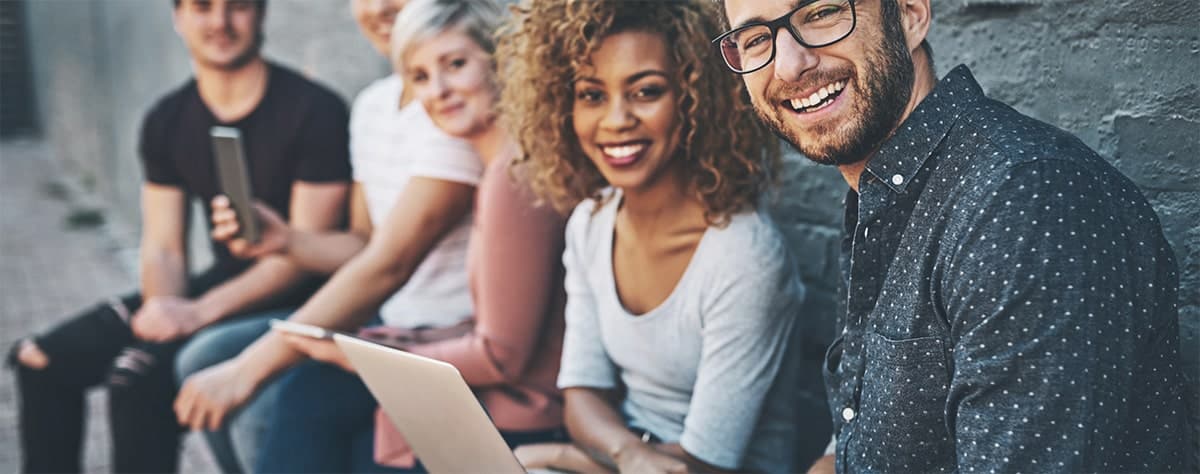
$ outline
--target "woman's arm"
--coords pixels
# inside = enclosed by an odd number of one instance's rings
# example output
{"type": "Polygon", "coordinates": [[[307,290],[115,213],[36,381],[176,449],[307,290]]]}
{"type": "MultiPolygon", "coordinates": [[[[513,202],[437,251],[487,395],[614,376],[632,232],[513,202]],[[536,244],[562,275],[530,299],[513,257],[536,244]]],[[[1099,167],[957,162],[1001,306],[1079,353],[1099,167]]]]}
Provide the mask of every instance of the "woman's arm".
{"type": "MultiPolygon", "coordinates": [[[[384,300],[406,282],[414,270],[439,241],[464,218],[472,206],[474,186],[429,178],[411,178],[383,226],[377,230],[365,249],[340,270],[300,309],[288,319],[328,328],[349,330],[365,323],[384,300]]],[[[262,336],[233,359],[195,374],[186,380],[174,407],[182,423],[198,426],[219,426],[227,413],[240,406],[267,380],[300,360],[300,354],[289,346],[281,336],[272,331],[262,336]]]]}
{"type": "Polygon", "coordinates": [[[232,254],[243,259],[259,258],[274,254],[286,256],[289,262],[305,271],[321,274],[331,274],[347,262],[367,245],[372,228],[362,185],[356,181],[351,191],[350,210],[350,228],[346,231],[314,228],[290,225],[274,210],[262,203],[255,203],[254,211],[262,229],[260,241],[253,243],[237,237],[240,229],[236,213],[226,196],[218,196],[212,200],[213,239],[226,244],[232,254]]]}
{"type": "Polygon", "coordinates": [[[645,447],[643,441],[627,428],[623,419],[614,406],[611,391],[592,388],[577,387],[564,389],[565,409],[565,423],[573,441],[599,463],[612,468],[618,468],[621,456],[645,447]]]}
{"type": "Polygon", "coordinates": [[[372,224],[366,202],[365,191],[361,182],[355,182],[352,189],[350,204],[350,224],[347,231],[320,232],[292,229],[288,245],[283,251],[293,263],[304,269],[315,273],[332,274],[366,247],[372,231],[372,224]]]}
{"type": "Polygon", "coordinates": [[[464,219],[472,207],[475,188],[470,185],[435,179],[416,177],[410,180],[386,220],[363,250],[334,274],[332,278],[289,319],[328,328],[348,330],[356,328],[370,319],[377,307],[404,284],[428,254],[444,236],[464,219]]]}
{"type": "Polygon", "coordinates": [[[469,386],[483,386],[512,383],[521,377],[537,352],[537,343],[546,330],[547,317],[554,313],[552,306],[559,302],[561,276],[560,263],[565,219],[549,208],[534,208],[534,196],[508,175],[502,162],[491,167],[479,189],[481,194],[475,216],[476,234],[471,238],[481,240],[475,247],[477,254],[473,256],[472,286],[476,313],[474,331],[462,337],[408,347],[411,352],[450,363],[458,368],[469,386]]]}

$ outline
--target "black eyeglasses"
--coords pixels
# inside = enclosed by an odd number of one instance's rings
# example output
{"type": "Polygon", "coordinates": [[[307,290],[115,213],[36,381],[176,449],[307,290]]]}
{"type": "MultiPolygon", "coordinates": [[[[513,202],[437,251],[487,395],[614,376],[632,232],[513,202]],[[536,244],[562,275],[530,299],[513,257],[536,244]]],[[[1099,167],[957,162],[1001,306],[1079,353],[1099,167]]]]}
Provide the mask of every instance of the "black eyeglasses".
{"type": "Polygon", "coordinates": [[[776,35],[781,28],[785,28],[800,45],[809,48],[819,48],[833,44],[849,36],[856,24],[855,0],[810,0],[784,15],[772,21],[748,24],[723,34],[712,41],[729,68],[735,73],[746,74],[759,70],[774,60],[776,52],[776,35]]]}

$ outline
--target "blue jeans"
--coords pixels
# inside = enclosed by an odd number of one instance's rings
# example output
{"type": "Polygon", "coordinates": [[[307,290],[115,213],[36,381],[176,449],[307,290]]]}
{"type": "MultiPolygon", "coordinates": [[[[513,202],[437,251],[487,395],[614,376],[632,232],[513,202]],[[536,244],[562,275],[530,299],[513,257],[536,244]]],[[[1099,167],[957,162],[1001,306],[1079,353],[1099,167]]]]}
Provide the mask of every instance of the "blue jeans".
{"type": "MultiPolygon", "coordinates": [[[[374,463],[375,412],[378,404],[359,377],[336,366],[310,361],[295,368],[280,380],[281,391],[266,439],[261,450],[255,472],[268,473],[321,473],[334,472],[377,473],[426,472],[420,463],[410,469],[398,469],[374,463]]],[[[562,429],[543,432],[501,433],[511,447],[523,444],[566,440],[562,429]]]]}
{"type": "MultiPolygon", "coordinates": [[[[219,430],[202,432],[220,469],[226,473],[248,472],[255,464],[259,448],[262,444],[279,391],[279,384],[268,382],[251,400],[225,421],[219,430]]],[[[268,330],[269,319],[285,319],[295,310],[287,309],[258,314],[236,321],[215,325],[201,331],[184,346],[176,358],[176,377],[180,385],[189,376],[203,369],[233,358],[268,330]]]]}

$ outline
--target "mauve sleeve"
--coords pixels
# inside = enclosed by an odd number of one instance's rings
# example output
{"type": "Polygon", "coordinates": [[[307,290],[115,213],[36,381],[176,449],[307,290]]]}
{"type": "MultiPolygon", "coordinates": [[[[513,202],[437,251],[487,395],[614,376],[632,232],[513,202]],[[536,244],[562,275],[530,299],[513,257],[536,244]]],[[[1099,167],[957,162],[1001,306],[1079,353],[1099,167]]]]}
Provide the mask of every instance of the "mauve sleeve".
{"type": "Polygon", "coordinates": [[[475,387],[509,383],[517,379],[531,363],[536,344],[548,316],[557,284],[554,279],[560,277],[558,258],[561,254],[565,219],[547,207],[535,208],[533,196],[526,187],[513,179],[502,163],[489,169],[480,188],[475,220],[479,233],[474,236],[482,239],[478,255],[474,255],[473,291],[476,313],[474,331],[464,337],[411,347],[410,352],[450,363],[460,371],[468,384],[475,387]]]}

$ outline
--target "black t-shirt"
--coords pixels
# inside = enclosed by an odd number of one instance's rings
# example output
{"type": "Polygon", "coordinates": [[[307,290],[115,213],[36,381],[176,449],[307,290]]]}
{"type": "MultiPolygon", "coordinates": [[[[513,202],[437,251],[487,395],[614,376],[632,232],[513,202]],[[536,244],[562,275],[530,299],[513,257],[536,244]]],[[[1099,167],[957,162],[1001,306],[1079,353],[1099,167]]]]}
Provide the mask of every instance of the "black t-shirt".
{"type": "MultiPolygon", "coordinates": [[[[348,113],[345,103],[332,92],[283,67],[270,64],[267,88],[258,106],[244,118],[230,123],[220,122],[202,101],[194,80],[160,100],[147,115],[143,123],[140,151],[147,182],[177,187],[202,200],[211,229],[211,199],[221,193],[210,135],[213,125],[240,129],[254,198],[267,204],[287,219],[293,184],[297,182],[330,182],[349,181],[351,177],[348,137],[348,113]]],[[[250,262],[235,259],[222,244],[212,242],[217,267],[235,273],[247,268],[250,262]]]]}

